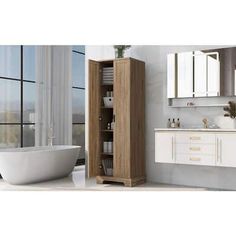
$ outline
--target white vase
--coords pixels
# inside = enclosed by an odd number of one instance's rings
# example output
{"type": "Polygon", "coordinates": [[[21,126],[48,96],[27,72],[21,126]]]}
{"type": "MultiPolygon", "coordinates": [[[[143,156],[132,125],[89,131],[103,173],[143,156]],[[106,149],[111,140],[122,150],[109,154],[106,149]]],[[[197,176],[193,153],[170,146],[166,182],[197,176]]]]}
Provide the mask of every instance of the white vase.
{"type": "Polygon", "coordinates": [[[236,120],[229,117],[219,116],[215,118],[215,122],[217,126],[218,125],[221,129],[236,129],[236,120]]]}

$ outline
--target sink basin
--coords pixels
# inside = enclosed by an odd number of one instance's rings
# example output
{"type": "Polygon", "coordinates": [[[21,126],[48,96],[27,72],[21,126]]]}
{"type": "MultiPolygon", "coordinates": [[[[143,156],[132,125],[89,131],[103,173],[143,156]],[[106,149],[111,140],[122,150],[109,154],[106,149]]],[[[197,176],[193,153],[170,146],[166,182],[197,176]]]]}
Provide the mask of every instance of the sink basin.
{"type": "Polygon", "coordinates": [[[228,117],[218,116],[220,117],[216,117],[215,120],[215,121],[218,125],[219,126],[223,129],[236,129],[236,120],[234,119],[232,119],[228,117]]]}
{"type": "Polygon", "coordinates": [[[206,130],[211,129],[220,129],[220,127],[216,125],[211,125],[207,128],[202,127],[204,126],[196,126],[186,127],[182,127],[182,129],[202,129],[206,130]]]}

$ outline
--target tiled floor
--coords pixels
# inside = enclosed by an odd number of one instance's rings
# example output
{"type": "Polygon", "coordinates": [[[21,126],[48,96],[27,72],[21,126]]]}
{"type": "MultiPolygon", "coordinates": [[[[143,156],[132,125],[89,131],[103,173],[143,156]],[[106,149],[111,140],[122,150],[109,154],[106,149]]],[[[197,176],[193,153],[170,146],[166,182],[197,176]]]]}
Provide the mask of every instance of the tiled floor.
{"type": "Polygon", "coordinates": [[[7,183],[2,179],[0,179],[0,190],[13,191],[17,190],[20,191],[56,191],[60,190],[65,191],[67,190],[72,191],[203,191],[208,189],[200,188],[188,187],[162,184],[146,183],[142,185],[135,187],[131,188],[125,187],[120,184],[96,184],[95,178],[87,179],[85,177],[85,167],[83,166],[75,167],[75,168],[71,175],[65,178],[45,182],[26,185],[11,185],[7,183]]]}

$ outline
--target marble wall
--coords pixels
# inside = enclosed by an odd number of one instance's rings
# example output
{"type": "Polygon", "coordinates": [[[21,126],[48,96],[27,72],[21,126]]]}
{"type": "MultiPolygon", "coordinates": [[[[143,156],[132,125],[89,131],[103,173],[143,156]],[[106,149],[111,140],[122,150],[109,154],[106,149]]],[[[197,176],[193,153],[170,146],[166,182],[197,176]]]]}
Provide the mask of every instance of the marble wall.
{"type": "MultiPolygon", "coordinates": [[[[200,125],[203,118],[206,117],[213,123],[215,116],[223,115],[223,112],[222,108],[211,107],[203,108],[169,108],[168,106],[166,90],[167,83],[166,82],[167,74],[166,57],[167,53],[188,51],[201,49],[220,48],[225,46],[211,46],[207,45],[203,46],[195,45],[190,46],[132,46],[132,48],[127,51],[126,56],[130,56],[142,60],[146,62],[146,146],[146,164],[147,180],[151,182],[158,182],[172,184],[176,184],[207,187],[219,189],[236,189],[236,168],[205,167],[199,166],[176,165],[164,164],[156,164],[154,161],[154,128],[159,128],[166,127],[167,119],[170,118],[179,118],[183,126],[196,126],[200,125]]],[[[114,51],[112,46],[86,46],[86,59],[93,59],[98,60],[114,58],[114,51]]],[[[225,103],[226,99],[219,98],[214,102],[219,103],[225,103]]],[[[88,128],[86,124],[86,142],[88,138],[88,128]]],[[[88,71],[86,68],[86,77],[87,79],[88,71]]],[[[88,98],[86,93],[86,102],[88,98]]],[[[86,87],[88,82],[86,79],[86,87]]]]}

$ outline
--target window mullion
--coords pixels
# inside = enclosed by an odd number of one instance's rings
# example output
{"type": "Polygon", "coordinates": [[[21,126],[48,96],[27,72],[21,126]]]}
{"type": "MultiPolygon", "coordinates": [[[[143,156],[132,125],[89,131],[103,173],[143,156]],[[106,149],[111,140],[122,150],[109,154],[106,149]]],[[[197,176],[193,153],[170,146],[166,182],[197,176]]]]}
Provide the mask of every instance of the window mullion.
{"type": "Polygon", "coordinates": [[[21,137],[21,147],[23,147],[23,47],[21,44],[21,54],[20,52],[21,57],[20,61],[21,69],[20,68],[21,74],[20,73],[21,78],[20,76],[21,82],[20,80],[21,86],[21,92],[20,105],[21,103],[20,111],[20,115],[21,119],[20,117],[21,124],[20,122],[21,129],[20,127],[21,137]]]}

